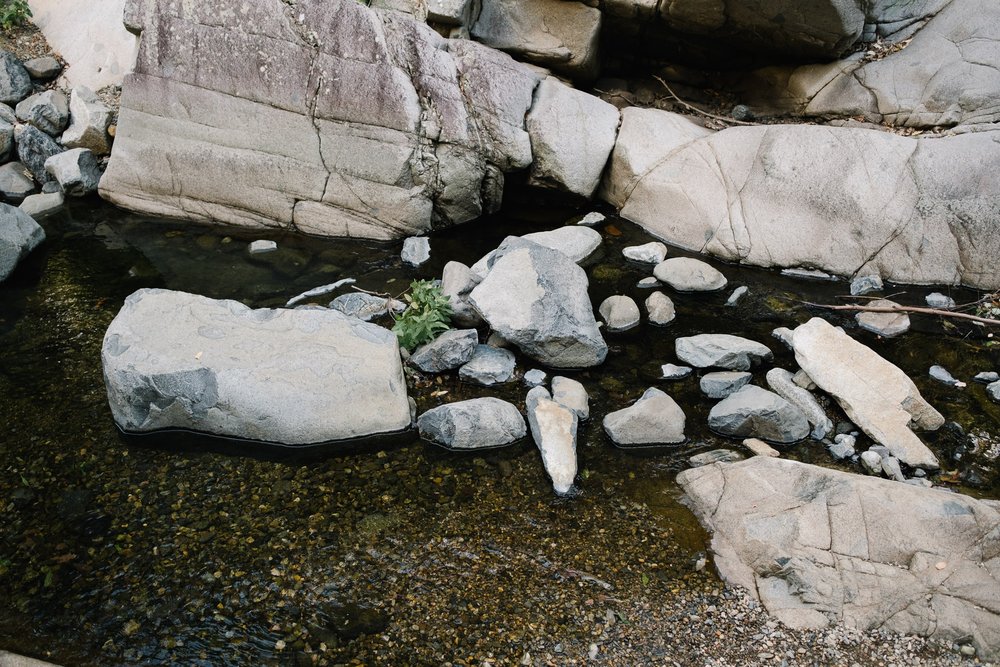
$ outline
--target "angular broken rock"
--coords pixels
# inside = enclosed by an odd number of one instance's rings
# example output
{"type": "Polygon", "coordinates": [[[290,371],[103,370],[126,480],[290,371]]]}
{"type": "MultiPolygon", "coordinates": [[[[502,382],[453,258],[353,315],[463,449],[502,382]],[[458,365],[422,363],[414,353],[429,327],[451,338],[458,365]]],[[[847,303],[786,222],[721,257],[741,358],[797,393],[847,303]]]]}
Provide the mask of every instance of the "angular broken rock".
{"type": "Polygon", "coordinates": [[[442,273],[441,286],[442,293],[448,297],[452,310],[452,320],[456,325],[466,327],[475,327],[482,323],[482,318],[468,302],[468,296],[471,291],[478,283],[479,279],[475,277],[468,266],[456,261],[449,261],[445,266],[442,273]]]}
{"type": "Polygon", "coordinates": [[[111,119],[111,110],[88,87],[78,86],[72,90],[69,103],[70,117],[70,125],[62,134],[61,141],[66,148],[88,148],[96,155],[107,155],[110,151],[110,140],[108,129],[111,119]]]}
{"type": "Polygon", "coordinates": [[[29,215],[23,211],[7,204],[0,203],[0,283],[4,280],[13,272],[19,261],[45,240],[45,233],[41,226],[29,215]]]}
{"type": "Polygon", "coordinates": [[[770,360],[772,356],[771,350],[761,343],[744,338],[727,334],[700,334],[696,336],[676,338],[675,343],[675,352],[679,359],[698,368],[719,367],[731,370],[746,371],[762,361],[770,360]]]}
{"type": "Polygon", "coordinates": [[[497,249],[487,276],[469,295],[470,302],[496,332],[536,360],[554,368],[570,368],[595,366],[603,362],[608,349],[597,326],[588,292],[588,280],[585,272],[564,254],[524,239],[510,237],[497,249]]]}
{"type": "Polygon", "coordinates": [[[881,629],[898,633],[927,635],[950,642],[969,636],[981,659],[1000,660],[1000,532],[1000,507],[994,502],[977,500],[961,494],[912,486],[782,459],[754,457],[746,461],[687,470],[677,476],[688,503],[712,537],[711,545],[718,571],[727,583],[748,589],[776,619],[794,628],[821,628],[837,622],[861,630],[881,629]]]}
{"type": "Polygon", "coordinates": [[[902,462],[912,467],[937,470],[939,464],[935,456],[910,429],[935,430],[944,424],[943,416],[924,400],[915,385],[905,373],[870,349],[820,318],[814,318],[794,330],[793,343],[796,360],[800,366],[822,390],[834,397],[853,422],[875,441],[883,445],[902,462]]]}
{"type": "Polygon", "coordinates": [[[31,125],[51,136],[59,135],[67,126],[70,116],[69,106],[66,97],[60,90],[48,90],[28,97],[16,105],[15,112],[18,119],[31,125]]]}
{"type": "Polygon", "coordinates": [[[527,432],[525,421],[515,406],[508,402],[492,397],[486,397],[446,404],[425,412],[418,418],[418,428],[421,437],[437,444],[454,449],[473,449],[498,447],[513,443],[525,436],[527,432]]]}
{"type": "Polygon", "coordinates": [[[101,178],[101,172],[95,156],[88,148],[77,148],[58,153],[50,157],[45,161],[44,166],[47,173],[58,182],[63,192],[69,196],[83,196],[96,192],[101,178]]]}
{"type": "Polygon", "coordinates": [[[791,373],[785,369],[773,368],[765,375],[770,389],[797,407],[806,417],[813,427],[811,433],[812,439],[821,440],[834,429],[833,423],[815,398],[810,392],[796,384],[791,373]]]}
{"type": "Polygon", "coordinates": [[[450,329],[431,341],[417,348],[409,359],[409,363],[427,373],[438,373],[458,368],[472,359],[478,345],[478,332],[474,329],[466,329],[462,330],[450,329]]]}
{"type": "Polygon", "coordinates": [[[752,378],[752,374],[744,371],[722,371],[708,373],[702,376],[699,381],[699,386],[701,390],[707,397],[715,399],[722,399],[727,397],[749,383],[752,378]]]}
{"type": "Polygon", "coordinates": [[[753,437],[779,444],[790,444],[800,440],[809,434],[809,424],[804,414],[796,407],[777,394],[754,385],[747,385],[730,395],[712,408],[709,414],[708,423],[710,428],[724,435],[746,438],[753,437]]]}
{"type": "Polygon", "coordinates": [[[578,468],[576,453],[576,446],[578,419],[576,412],[552,400],[547,390],[541,387],[535,387],[527,394],[526,407],[531,433],[542,457],[544,467],[552,481],[555,492],[560,495],[566,495],[571,493],[578,468]]]}
{"type": "Polygon", "coordinates": [[[669,395],[656,388],[649,388],[633,405],[606,415],[603,421],[604,430],[615,444],[623,446],[636,445],[673,444],[684,442],[686,417],[683,411],[669,395]]]}
{"type": "Polygon", "coordinates": [[[125,431],[144,432],[177,427],[218,435],[295,445],[319,443],[404,430],[410,426],[411,418],[397,340],[390,331],[331,310],[251,309],[237,302],[160,289],[143,289],[131,294],[105,334],[102,351],[103,370],[111,410],[117,424],[125,431]]]}

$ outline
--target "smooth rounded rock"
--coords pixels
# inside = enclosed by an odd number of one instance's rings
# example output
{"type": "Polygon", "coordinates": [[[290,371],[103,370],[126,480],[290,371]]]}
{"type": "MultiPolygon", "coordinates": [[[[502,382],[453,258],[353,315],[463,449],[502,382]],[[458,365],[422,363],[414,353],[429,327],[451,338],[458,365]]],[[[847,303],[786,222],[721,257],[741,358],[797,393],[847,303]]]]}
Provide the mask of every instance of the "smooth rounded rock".
{"type": "Polygon", "coordinates": [[[672,300],[662,292],[656,291],[649,295],[645,301],[645,305],[648,315],[649,323],[659,326],[665,326],[674,320],[676,316],[675,306],[672,300]]]}
{"type": "MultiPolygon", "coordinates": [[[[908,331],[910,327],[910,320],[906,312],[858,312],[855,317],[859,327],[885,337],[892,337],[900,335],[908,331]]],[[[900,305],[889,300],[879,299],[866,304],[871,307],[890,308],[900,305]]]]}
{"type": "Polygon", "coordinates": [[[421,437],[437,444],[454,449],[475,449],[499,447],[510,444],[525,437],[527,429],[524,419],[515,406],[508,402],[492,397],[485,397],[443,405],[423,413],[418,419],[418,428],[421,437]]]}
{"type": "Polygon", "coordinates": [[[654,269],[654,274],[657,279],[678,291],[685,292],[716,291],[723,289],[728,282],[724,275],[707,263],[693,258],[678,257],[668,259],[658,264],[654,269]]]}
{"type": "Polygon", "coordinates": [[[639,324],[641,315],[637,305],[634,300],[627,296],[615,295],[604,300],[599,307],[599,312],[606,325],[608,331],[615,332],[625,331],[633,328],[639,324]]]}
{"type": "Polygon", "coordinates": [[[637,246],[629,246],[623,249],[622,253],[625,258],[635,262],[647,264],[659,264],[665,260],[667,253],[667,246],[661,242],[655,241],[637,246]]]}

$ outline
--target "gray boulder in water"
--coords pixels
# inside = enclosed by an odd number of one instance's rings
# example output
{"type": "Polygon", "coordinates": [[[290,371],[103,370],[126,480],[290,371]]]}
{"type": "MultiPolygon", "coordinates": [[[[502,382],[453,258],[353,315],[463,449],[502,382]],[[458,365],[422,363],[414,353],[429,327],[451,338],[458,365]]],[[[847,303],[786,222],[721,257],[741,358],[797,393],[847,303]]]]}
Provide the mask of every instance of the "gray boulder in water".
{"type": "Polygon", "coordinates": [[[422,414],[418,420],[418,426],[421,437],[440,445],[456,449],[469,449],[490,448],[511,444],[527,435],[527,427],[523,418],[514,405],[493,397],[486,397],[452,403],[434,408],[422,414]]]}
{"type": "Polygon", "coordinates": [[[396,337],[386,329],[360,321],[333,310],[251,309],[237,302],[160,289],[143,289],[131,294],[105,334],[102,350],[103,371],[111,410],[117,424],[125,431],[144,432],[168,428],[182,428],[213,434],[294,445],[309,444],[400,431],[411,426],[410,411],[396,337]]]}
{"type": "Polygon", "coordinates": [[[0,281],[4,280],[12,273],[18,262],[45,239],[44,231],[31,216],[19,209],[6,204],[0,204],[0,281]]]}

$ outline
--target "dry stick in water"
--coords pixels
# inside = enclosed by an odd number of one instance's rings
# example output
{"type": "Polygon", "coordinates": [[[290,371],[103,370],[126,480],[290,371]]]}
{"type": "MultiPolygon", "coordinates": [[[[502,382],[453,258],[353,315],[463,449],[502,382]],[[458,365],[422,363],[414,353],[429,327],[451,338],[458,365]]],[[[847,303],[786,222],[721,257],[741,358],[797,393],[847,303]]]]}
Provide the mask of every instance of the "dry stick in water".
{"type": "Polygon", "coordinates": [[[933,315],[950,318],[963,319],[991,326],[1000,326],[1000,320],[981,317],[969,314],[932,308],[904,306],[889,307],[844,305],[832,305],[809,302],[800,302],[807,306],[833,310],[869,312],[890,313],[909,313],[933,315]]]}
{"type": "Polygon", "coordinates": [[[697,113],[719,121],[741,125],[756,125],[756,123],[750,122],[740,121],[730,117],[716,115],[700,109],[680,99],[663,79],[655,75],[653,77],[664,86],[669,94],[679,103],[686,108],[697,113]]]}

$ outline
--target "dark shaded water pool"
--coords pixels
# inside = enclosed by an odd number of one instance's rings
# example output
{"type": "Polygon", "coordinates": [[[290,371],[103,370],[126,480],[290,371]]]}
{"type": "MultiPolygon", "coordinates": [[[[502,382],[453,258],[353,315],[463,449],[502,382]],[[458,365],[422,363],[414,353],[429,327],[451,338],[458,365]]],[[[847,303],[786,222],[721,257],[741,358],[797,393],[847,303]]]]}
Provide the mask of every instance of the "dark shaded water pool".
{"type": "MultiPolygon", "coordinates": [[[[580,497],[556,500],[531,443],[476,456],[454,454],[420,442],[415,437],[307,451],[253,449],[180,434],[126,440],[112,426],[99,361],[102,335],[126,296],[139,287],[164,287],[243,301],[253,306],[277,306],[306,289],[349,276],[370,291],[401,293],[412,278],[438,277],[446,260],[471,263],[510,234],[551,227],[509,215],[480,221],[432,238],[432,261],[416,270],[398,261],[399,246],[189,226],[137,217],[91,199],[43,222],[50,239],[0,289],[0,647],[72,665],[176,663],[190,665],[285,664],[469,664],[515,660],[526,650],[551,650],[552,638],[582,654],[608,608],[633,599],[718,595],[719,582],[692,567],[706,549],[706,537],[680,501],[674,477],[692,453],[733,443],[710,433],[705,426],[711,402],[699,395],[696,377],[677,382],[660,381],[660,364],[674,361],[674,337],[704,332],[733,333],[761,340],[776,352],[775,364],[794,369],[793,359],[769,332],[815,316],[800,301],[839,303],[847,284],[811,282],[720,264],[731,285],[751,288],[736,308],[723,307],[728,294],[675,295],[676,323],[607,336],[612,352],[601,368],[573,373],[591,392],[593,419],[580,431],[580,497]],[[671,393],[688,413],[688,444],[641,452],[613,449],[600,428],[602,414],[627,405],[653,384],[671,393]],[[251,258],[245,244],[256,237],[278,240],[279,252],[251,258]]],[[[855,334],[909,373],[932,404],[957,425],[925,438],[944,463],[943,484],[978,495],[999,497],[1000,407],[988,400],[981,384],[955,390],[927,379],[928,366],[939,362],[960,379],[1000,367],[1000,350],[976,327],[914,317],[915,330],[895,341],[855,334]]],[[[651,239],[624,220],[603,224],[604,249],[587,263],[593,302],[619,292],[645,299],[635,284],[650,269],[624,262],[620,248],[651,239]]],[[[422,410],[447,401],[490,393],[523,405],[524,387],[518,383],[487,391],[446,376],[410,387],[422,410]]],[[[823,446],[807,441],[788,450],[787,456],[832,466],[823,446]]],[[[899,302],[920,304],[930,288],[889,288],[899,302]]],[[[821,313],[854,331],[850,315],[821,313]]],[[[973,301],[978,293],[952,289],[957,301],[973,301]]],[[[519,372],[535,366],[520,358],[519,372]]]]}

